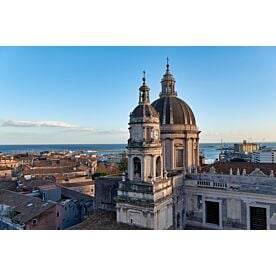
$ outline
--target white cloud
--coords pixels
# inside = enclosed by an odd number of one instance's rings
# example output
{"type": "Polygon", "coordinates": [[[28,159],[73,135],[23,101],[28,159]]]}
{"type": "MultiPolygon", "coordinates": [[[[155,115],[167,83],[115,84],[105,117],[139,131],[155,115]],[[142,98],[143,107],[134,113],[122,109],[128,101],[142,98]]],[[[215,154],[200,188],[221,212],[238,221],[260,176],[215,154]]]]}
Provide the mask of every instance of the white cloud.
{"type": "Polygon", "coordinates": [[[67,123],[55,121],[27,121],[21,120],[23,121],[11,120],[7,120],[9,121],[4,121],[2,124],[2,126],[7,127],[48,127],[67,128],[75,128],[78,127],[67,123]]]}
{"type": "Polygon", "coordinates": [[[105,130],[92,128],[82,127],[75,125],[69,124],[64,122],[52,121],[36,121],[16,120],[7,120],[2,122],[1,126],[4,127],[16,127],[25,128],[40,127],[55,128],[59,128],[64,130],[65,131],[84,132],[94,134],[104,135],[113,134],[123,134],[128,133],[128,131],[122,128],[109,130],[105,130]]]}

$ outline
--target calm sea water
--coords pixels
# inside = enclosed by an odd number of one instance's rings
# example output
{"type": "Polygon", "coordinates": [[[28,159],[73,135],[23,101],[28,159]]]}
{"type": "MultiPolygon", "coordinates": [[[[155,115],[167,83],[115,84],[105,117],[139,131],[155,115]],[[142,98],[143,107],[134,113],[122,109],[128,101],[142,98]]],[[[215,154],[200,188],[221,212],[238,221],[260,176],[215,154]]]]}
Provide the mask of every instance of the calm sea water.
{"type": "MultiPolygon", "coordinates": [[[[126,144],[53,144],[51,145],[0,145],[0,152],[7,153],[17,153],[30,152],[53,151],[89,151],[92,153],[111,154],[124,152],[126,149],[126,144]]],[[[200,151],[205,154],[206,159],[206,163],[212,163],[216,159],[217,159],[220,152],[220,148],[221,144],[219,143],[200,143],[200,151]]],[[[261,143],[268,147],[276,147],[276,143],[261,143]]],[[[233,146],[233,144],[223,144],[226,146],[233,146]]]]}

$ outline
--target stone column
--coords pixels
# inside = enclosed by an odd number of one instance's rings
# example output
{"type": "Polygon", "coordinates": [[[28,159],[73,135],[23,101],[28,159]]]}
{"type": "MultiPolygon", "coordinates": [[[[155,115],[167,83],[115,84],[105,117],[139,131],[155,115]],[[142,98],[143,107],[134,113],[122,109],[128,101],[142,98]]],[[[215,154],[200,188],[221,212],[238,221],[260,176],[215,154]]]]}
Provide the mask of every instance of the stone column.
{"type": "Polygon", "coordinates": [[[141,160],[141,181],[145,181],[145,170],[146,172],[145,167],[145,157],[142,157],[141,160]]]}
{"type": "Polygon", "coordinates": [[[133,158],[134,157],[130,156],[128,158],[128,177],[132,182],[133,178],[133,158]]]}
{"type": "Polygon", "coordinates": [[[152,178],[155,182],[156,176],[156,172],[154,168],[154,157],[155,156],[151,155],[151,171],[150,169],[152,178]]]}
{"type": "Polygon", "coordinates": [[[166,146],[165,140],[162,140],[162,144],[161,142],[162,146],[162,164],[163,168],[166,168],[166,162],[165,164],[166,161],[164,157],[166,153],[165,154],[166,146]]]}
{"type": "Polygon", "coordinates": [[[196,166],[199,166],[199,138],[196,138],[196,148],[197,146],[196,153],[196,166]]]}
{"type": "Polygon", "coordinates": [[[175,163],[174,160],[175,162],[175,158],[174,155],[175,157],[174,146],[174,140],[172,139],[170,139],[171,145],[171,169],[172,171],[175,167],[175,163]]]}
{"type": "Polygon", "coordinates": [[[188,157],[189,153],[189,139],[187,138],[185,138],[185,167],[187,171],[188,167],[188,163],[189,163],[188,159],[189,155],[188,157]]]}
{"type": "Polygon", "coordinates": [[[163,160],[163,155],[161,152],[160,156],[161,160],[161,177],[163,180],[164,176],[164,172],[163,174],[164,171],[163,160]]]}
{"type": "Polygon", "coordinates": [[[191,163],[192,167],[195,163],[195,159],[194,148],[194,138],[191,138],[191,160],[192,158],[191,162],[192,161],[191,163]]]}

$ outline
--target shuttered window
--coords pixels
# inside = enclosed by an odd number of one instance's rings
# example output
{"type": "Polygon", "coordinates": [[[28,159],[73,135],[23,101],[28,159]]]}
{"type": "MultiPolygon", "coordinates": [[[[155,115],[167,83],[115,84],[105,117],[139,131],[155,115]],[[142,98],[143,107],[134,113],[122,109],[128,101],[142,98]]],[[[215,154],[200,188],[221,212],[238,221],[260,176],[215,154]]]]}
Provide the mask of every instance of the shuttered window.
{"type": "Polygon", "coordinates": [[[250,207],[250,229],[253,230],[266,230],[267,228],[267,219],[266,208],[256,207],[250,207]]]}

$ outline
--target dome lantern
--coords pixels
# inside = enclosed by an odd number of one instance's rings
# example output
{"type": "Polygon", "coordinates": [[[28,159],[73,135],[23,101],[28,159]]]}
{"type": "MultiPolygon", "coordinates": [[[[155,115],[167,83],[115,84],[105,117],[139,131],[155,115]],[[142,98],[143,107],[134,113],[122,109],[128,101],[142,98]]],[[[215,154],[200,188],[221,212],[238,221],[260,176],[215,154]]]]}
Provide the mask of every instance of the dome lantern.
{"type": "Polygon", "coordinates": [[[160,120],[160,125],[185,125],[196,126],[196,122],[195,117],[192,110],[186,102],[177,97],[177,94],[175,90],[175,80],[173,76],[170,71],[169,62],[167,58],[166,72],[161,81],[162,90],[160,94],[160,98],[154,101],[152,105],[159,114],[160,120]]]}
{"type": "Polygon", "coordinates": [[[139,89],[140,92],[139,97],[139,104],[148,104],[150,103],[150,99],[149,95],[150,89],[147,85],[146,82],[145,71],[143,71],[143,83],[141,87],[139,89]]]}
{"type": "Polygon", "coordinates": [[[162,78],[161,83],[162,90],[160,94],[160,97],[165,96],[177,96],[177,92],[175,90],[175,80],[173,76],[170,71],[169,64],[169,59],[167,58],[166,72],[165,73],[162,78]]]}

